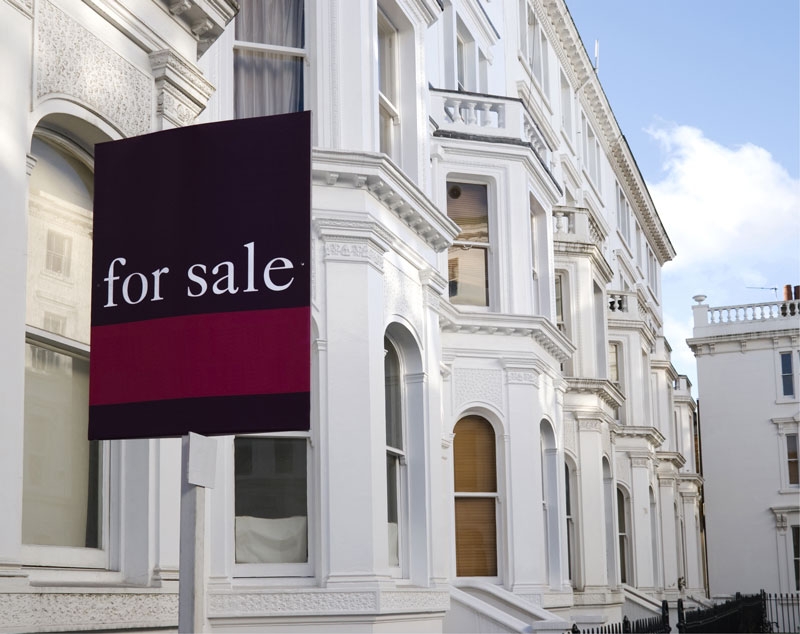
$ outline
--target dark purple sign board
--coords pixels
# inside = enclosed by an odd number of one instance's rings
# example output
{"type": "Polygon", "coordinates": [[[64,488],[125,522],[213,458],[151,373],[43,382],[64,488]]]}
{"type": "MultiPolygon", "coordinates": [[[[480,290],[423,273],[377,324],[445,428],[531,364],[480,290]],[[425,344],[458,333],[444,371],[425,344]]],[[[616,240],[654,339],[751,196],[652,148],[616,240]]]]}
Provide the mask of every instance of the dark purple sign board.
{"type": "Polygon", "coordinates": [[[91,332],[89,439],[109,439],[181,436],[191,431],[203,435],[309,430],[310,416],[310,266],[311,168],[310,112],[197,125],[101,144],[96,147],[91,332]]]}

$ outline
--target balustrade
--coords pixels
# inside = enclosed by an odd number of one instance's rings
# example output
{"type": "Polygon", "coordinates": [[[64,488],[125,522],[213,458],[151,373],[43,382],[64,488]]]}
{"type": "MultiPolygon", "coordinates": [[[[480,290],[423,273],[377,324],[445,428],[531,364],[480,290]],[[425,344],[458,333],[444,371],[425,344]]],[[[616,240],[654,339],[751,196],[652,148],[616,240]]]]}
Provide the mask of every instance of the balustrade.
{"type": "Polygon", "coordinates": [[[519,99],[509,98],[472,93],[436,90],[431,90],[431,114],[439,129],[448,129],[487,137],[512,138],[530,143],[534,151],[547,167],[551,168],[551,152],[535,121],[519,99]]]}
{"type": "Polygon", "coordinates": [[[784,318],[800,318],[800,300],[794,300],[757,303],[734,306],[708,307],[708,324],[714,324],[746,322],[772,320],[784,318]]]}

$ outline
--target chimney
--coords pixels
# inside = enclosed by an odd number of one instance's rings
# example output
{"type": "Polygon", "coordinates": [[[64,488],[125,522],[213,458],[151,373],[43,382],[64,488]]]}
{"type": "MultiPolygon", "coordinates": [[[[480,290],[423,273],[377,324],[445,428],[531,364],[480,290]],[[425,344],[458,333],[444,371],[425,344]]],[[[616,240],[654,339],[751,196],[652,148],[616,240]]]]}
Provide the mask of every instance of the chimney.
{"type": "Polygon", "coordinates": [[[784,285],[783,292],[783,301],[791,301],[792,299],[792,285],[790,284],[786,284],[788,285],[784,285]]]}
{"type": "Polygon", "coordinates": [[[796,300],[800,300],[800,285],[795,285],[794,288],[794,299],[796,300]]]}

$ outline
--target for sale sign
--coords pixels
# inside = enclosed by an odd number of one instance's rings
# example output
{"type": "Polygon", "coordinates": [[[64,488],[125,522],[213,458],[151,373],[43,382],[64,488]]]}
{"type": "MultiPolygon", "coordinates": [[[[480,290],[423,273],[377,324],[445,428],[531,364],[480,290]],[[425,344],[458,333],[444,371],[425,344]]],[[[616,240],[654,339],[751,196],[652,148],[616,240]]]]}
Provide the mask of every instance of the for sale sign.
{"type": "Polygon", "coordinates": [[[107,439],[176,436],[192,432],[207,435],[309,429],[310,394],[310,199],[311,195],[310,112],[199,125],[101,144],[96,147],[91,342],[89,439],[107,439]]]}

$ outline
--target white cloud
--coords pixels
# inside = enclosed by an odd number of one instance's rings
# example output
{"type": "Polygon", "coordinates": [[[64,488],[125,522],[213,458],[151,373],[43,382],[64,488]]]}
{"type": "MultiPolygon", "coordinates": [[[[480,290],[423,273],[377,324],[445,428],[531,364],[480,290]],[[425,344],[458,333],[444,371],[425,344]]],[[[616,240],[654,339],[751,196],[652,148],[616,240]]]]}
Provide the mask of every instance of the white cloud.
{"type": "MultiPolygon", "coordinates": [[[[648,184],[653,199],[679,256],[664,270],[673,273],[701,270],[749,281],[764,279],[765,271],[773,265],[777,256],[792,258],[796,264],[800,246],[800,181],[792,179],[788,173],[765,149],[749,144],[733,148],[725,147],[707,138],[696,128],[678,125],[648,130],[659,143],[665,155],[664,176],[660,181],[648,184]]],[[[798,276],[798,266],[784,275],[798,276]]]]}
{"type": "Polygon", "coordinates": [[[748,287],[778,287],[777,293],[780,298],[783,284],[800,284],[800,180],[795,179],[763,148],[748,143],[731,149],[705,137],[701,130],[689,126],[665,125],[647,130],[661,146],[664,158],[662,179],[647,183],[653,200],[677,253],[675,260],[664,266],[662,295],[666,335],[673,348],[673,364],[694,381],[695,367],[693,355],[684,342],[692,333],[692,295],[707,294],[707,303],[713,306],[745,304],[775,300],[776,292],[748,287]]]}

